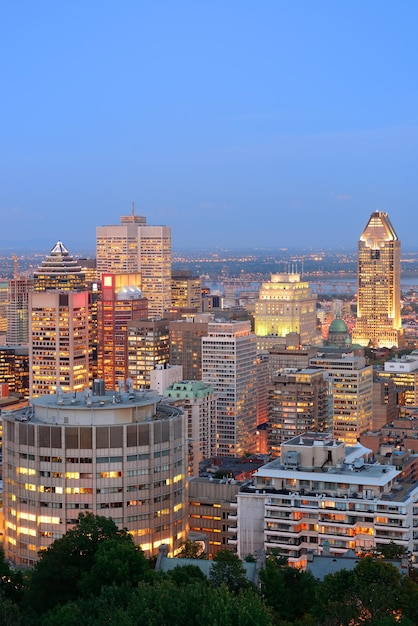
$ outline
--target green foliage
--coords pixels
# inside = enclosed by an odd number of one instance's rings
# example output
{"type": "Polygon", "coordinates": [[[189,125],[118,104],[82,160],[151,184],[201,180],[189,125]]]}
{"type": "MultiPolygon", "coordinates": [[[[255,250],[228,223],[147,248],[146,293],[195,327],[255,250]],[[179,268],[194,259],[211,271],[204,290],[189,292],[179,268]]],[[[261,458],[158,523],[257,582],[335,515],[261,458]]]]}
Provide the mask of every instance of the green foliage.
{"type": "Polygon", "coordinates": [[[180,586],[194,584],[198,582],[204,582],[208,580],[205,575],[198,566],[194,565],[185,565],[183,566],[177,566],[167,574],[168,578],[169,578],[173,581],[175,585],[180,586]]]}
{"type": "Polygon", "coordinates": [[[187,540],[181,544],[176,558],[208,559],[207,553],[203,550],[202,542],[195,541],[187,540]]]}
{"type": "Polygon", "coordinates": [[[102,586],[108,584],[118,585],[126,581],[136,584],[142,575],[146,574],[148,568],[143,554],[135,547],[132,538],[126,530],[119,530],[113,520],[88,513],[80,515],[78,525],[52,544],[49,548],[41,553],[39,562],[35,566],[31,575],[27,603],[35,613],[42,614],[58,604],[62,605],[86,593],[99,593],[102,586]]]}
{"type": "Polygon", "coordinates": [[[315,589],[316,585],[315,580],[309,572],[305,572],[283,565],[280,559],[270,555],[267,560],[265,569],[260,572],[261,592],[267,603],[278,617],[292,621],[301,618],[313,608],[315,601],[315,589]]]}
{"type": "Polygon", "coordinates": [[[214,556],[210,573],[210,580],[214,586],[219,588],[222,585],[226,585],[229,590],[236,592],[240,589],[248,586],[248,581],[246,575],[246,571],[242,562],[236,554],[229,550],[221,550],[214,556]]]}

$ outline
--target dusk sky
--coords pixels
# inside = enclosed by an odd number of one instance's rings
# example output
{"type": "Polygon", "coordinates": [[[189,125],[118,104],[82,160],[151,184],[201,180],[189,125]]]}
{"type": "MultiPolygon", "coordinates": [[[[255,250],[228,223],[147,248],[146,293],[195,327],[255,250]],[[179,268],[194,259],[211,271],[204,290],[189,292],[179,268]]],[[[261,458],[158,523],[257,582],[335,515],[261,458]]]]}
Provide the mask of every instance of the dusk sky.
{"type": "Polygon", "coordinates": [[[415,0],[327,0],[169,0],[137,1],[75,0],[3,1],[0,14],[1,118],[0,247],[26,242],[49,250],[59,238],[73,253],[95,248],[95,226],[119,222],[119,216],[130,212],[132,202],[149,223],[172,226],[173,250],[189,247],[354,247],[373,210],[387,211],[403,246],[418,249],[418,34],[418,4],[415,0]]]}

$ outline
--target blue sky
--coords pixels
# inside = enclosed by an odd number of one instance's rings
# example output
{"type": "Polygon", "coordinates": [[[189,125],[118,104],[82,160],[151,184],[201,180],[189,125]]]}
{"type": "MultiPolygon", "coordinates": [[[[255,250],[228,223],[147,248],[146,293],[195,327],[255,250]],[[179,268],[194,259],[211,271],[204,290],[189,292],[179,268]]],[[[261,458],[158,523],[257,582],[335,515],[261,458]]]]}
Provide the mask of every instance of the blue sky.
{"type": "Polygon", "coordinates": [[[36,241],[49,248],[60,238],[74,252],[94,247],[96,225],[117,223],[121,214],[129,213],[132,200],[150,224],[171,225],[174,249],[201,246],[354,247],[373,210],[387,211],[403,245],[418,248],[418,104],[417,39],[418,5],[417,1],[259,0],[144,1],[72,0],[20,0],[2,3],[0,15],[0,73],[2,84],[0,103],[0,245],[36,241]]]}

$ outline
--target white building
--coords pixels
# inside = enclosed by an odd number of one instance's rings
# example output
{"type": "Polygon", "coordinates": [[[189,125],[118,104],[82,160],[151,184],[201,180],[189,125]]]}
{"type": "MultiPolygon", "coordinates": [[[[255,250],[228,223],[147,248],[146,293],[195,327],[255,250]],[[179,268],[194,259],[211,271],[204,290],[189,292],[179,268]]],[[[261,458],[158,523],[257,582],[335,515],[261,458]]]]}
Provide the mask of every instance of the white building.
{"type": "Polygon", "coordinates": [[[156,364],[153,370],[150,371],[150,389],[156,391],[159,395],[163,395],[166,388],[183,379],[183,369],[181,365],[156,364]]]}
{"type": "Polygon", "coordinates": [[[122,383],[118,392],[105,393],[103,380],[96,380],[92,392],[50,395],[32,399],[29,408],[2,414],[3,428],[3,496],[5,531],[4,546],[6,558],[18,565],[30,565],[37,560],[38,551],[46,548],[56,539],[61,537],[76,524],[79,513],[87,511],[110,518],[121,528],[126,528],[148,557],[156,556],[160,544],[168,544],[172,556],[186,539],[187,523],[186,500],[186,433],[184,415],[180,409],[160,403],[160,397],[154,392],[135,393],[130,387],[126,392],[122,383]]]}
{"type": "Polygon", "coordinates": [[[418,556],[418,541],[414,530],[418,524],[418,484],[402,478],[402,472],[391,465],[380,465],[372,461],[372,451],[358,444],[350,448],[326,434],[306,433],[283,444],[281,457],[259,469],[254,476],[254,484],[240,491],[237,498],[237,514],[230,517],[237,522],[237,540],[231,540],[238,546],[238,555],[256,554],[258,550],[270,551],[276,548],[294,567],[306,567],[308,550],[321,553],[325,541],[330,547],[331,554],[338,556],[349,550],[373,549],[394,542],[410,551],[415,560],[418,556]]]}
{"type": "Polygon", "coordinates": [[[217,406],[217,455],[222,456],[240,456],[248,451],[255,452],[255,433],[257,424],[256,371],[256,346],[255,337],[251,332],[251,326],[249,321],[216,322],[208,324],[208,336],[202,338],[202,380],[213,386],[218,397],[217,406]]]}

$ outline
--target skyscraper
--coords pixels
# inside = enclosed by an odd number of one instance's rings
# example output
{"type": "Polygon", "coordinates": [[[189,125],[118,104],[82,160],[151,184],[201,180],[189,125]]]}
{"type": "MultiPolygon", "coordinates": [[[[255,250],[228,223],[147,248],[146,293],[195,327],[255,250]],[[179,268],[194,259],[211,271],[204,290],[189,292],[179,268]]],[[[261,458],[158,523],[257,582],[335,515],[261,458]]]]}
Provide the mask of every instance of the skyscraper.
{"type": "Polygon", "coordinates": [[[140,280],[139,274],[107,274],[102,274],[102,297],[98,305],[98,329],[97,333],[98,343],[98,376],[105,381],[106,389],[112,390],[116,389],[118,381],[125,380],[128,375],[127,342],[127,325],[133,320],[146,319],[148,315],[148,302],[137,285],[140,280]]]}
{"type": "Polygon", "coordinates": [[[89,386],[89,371],[91,352],[89,341],[90,299],[88,291],[72,292],[49,291],[47,292],[31,292],[30,297],[30,383],[31,393],[35,396],[53,393],[59,386],[66,392],[80,391],[89,386]]]}
{"type": "Polygon", "coordinates": [[[272,274],[270,282],[262,282],[259,297],[255,304],[255,334],[259,337],[285,337],[290,333],[298,333],[300,337],[300,343],[304,345],[319,343],[319,334],[317,330],[316,309],[316,297],[312,294],[309,282],[301,281],[300,274],[296,273],[288,274],[272,274]]]}
{"type": "Polygon", "coordinates": [[[34,291],[59,290],[67,291],[74,290],[82,290],[86,289],[86,283],[85,276],[78,261],[71,256],[68,250],[62,242],[58,241],[55,246],[51,249],[50,253],[38,268],[34,275],[34,291]]]}
{"type": "Polygon", "coordinates": [[[127,216],[122,216],[120,225],[96,227],[96,245],[97,271],[100,276],[103,272],[118,273],[132,273],[141,272],[141,287],[143,294],[148,300],[149,312],[150,316],[161,316],[172,304],[171,259],[171,228],[167,226],[146,226],[146,218],[132,214],[127,216]]]}
{"type": "Polygon", "coordinates": [[[217,445],[217,455],[222,456],[239,456],[249,451],[255,451],[255,434],[257,422],[256,373],[256,348],[255,337],[251,334],[250,321],[215,322],[208,325],[208,336],[202,338],[202,380],[213,386],[218,397],[217,406],[217,425],[216,429],[217,445]]]}
{"type": "Polygon", "coordinates": [[[353,334],[353,342],[365,346],[369,345],[390,347],[394,346],[399,347],[403,342],[400,308],[400,258],[401,244],[386,212],[375,211],[371,215],[358,243],[358,287],[357,318],[356,327],[353,334]]]}

